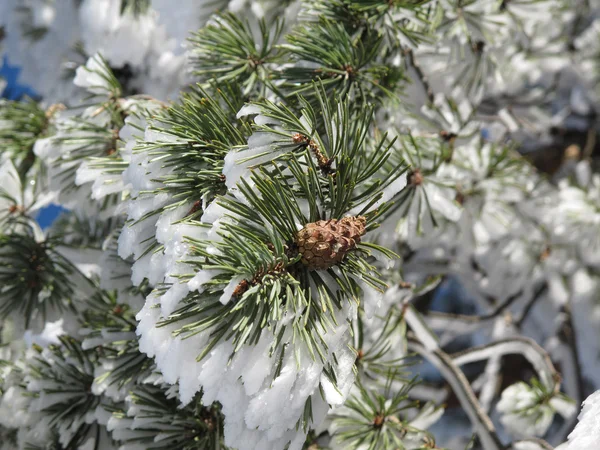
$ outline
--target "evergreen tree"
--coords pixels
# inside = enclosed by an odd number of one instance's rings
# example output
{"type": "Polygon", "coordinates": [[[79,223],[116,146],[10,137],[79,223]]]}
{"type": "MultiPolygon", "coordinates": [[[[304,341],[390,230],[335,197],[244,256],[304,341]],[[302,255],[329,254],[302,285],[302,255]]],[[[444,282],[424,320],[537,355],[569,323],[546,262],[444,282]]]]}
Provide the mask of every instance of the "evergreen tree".
{"type": "Polygon", "coordinates": [[[590,450],[600,445],[588,429],[596,409],[593,396],[586,405],[582,422],[575,428],[577,407],[593,389],[599,389],[600,189],[596,143],[597,34],[600,6],[586,0],[295,0],[289,1],[140,0],[9,0],[0,7],[0,42],[40,93],[40,98],[0,101],[0,448],[38,449],[356,449],[537,449],[590,450]],[[46,231],[35,222],[39,210],[53,202],[66,210],[46,231]],[[549,144],[559,149],[556,163],[537,157],[549,144]],[[453,284],[461,287],[460,295],[447,296],[453,284]],[[451,305],[439,310],[442,294],[451,305]],[[455,408],[464,413],[451,423],[455,408]]]}

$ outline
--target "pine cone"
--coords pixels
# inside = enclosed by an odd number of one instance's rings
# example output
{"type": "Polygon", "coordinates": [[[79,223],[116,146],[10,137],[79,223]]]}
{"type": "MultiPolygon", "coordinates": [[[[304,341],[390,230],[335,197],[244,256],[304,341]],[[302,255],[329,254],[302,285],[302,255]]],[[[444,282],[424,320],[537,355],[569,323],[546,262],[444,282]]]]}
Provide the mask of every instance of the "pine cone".
{"type": "Polygon", "coordinates": [[[365,232],[366,220],[363,216],[354,217],[350,216],[340,220],[334,219],[318,221],[307,225],[297,233],[296,243],[302,257],[301,262],[311,270],[326,269],[340,263],[349,251],[353,250],[360,241],[361,237],[365,232]]]}

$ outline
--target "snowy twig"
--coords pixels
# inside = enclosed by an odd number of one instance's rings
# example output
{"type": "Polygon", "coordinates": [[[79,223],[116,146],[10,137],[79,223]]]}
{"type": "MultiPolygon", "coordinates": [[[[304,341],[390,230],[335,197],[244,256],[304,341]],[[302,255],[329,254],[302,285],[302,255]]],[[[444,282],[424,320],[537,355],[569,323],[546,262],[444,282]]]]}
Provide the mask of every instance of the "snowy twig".
{"type": "Polygon", "coordinates": [[[479,437],[483,446],[487,450],[501,450],[503,447],[498,437],[494,426],[490,418],[481,407],[467,379],[464,374],[457,366],[449,355],[439,349],[432,349],[428,348],[416,338],[408,337],[408,350],[416,352],[427,360],[439,370],[451,387],[459,400],[461,405],[467,414],[472,424],[475,431],[479,437]]]}
{"type": "Polygon", "coordinates": [[[552,446],[544,440],[540,439],[525,439],[527,440],[522,440],[514,442],[510,445],[506,447],[506,450],[554,450],[552,446]]]}
{"type": "Polygon", "coordinates": [[[525,337],[517,336],[500,340],[483,346],[476,347],[451,355],[452,359],[457,366],[461,366],[473,362],[491,358],[497,356],[509,354],[521,354],[530,362],[538,374],[541,381],[545,386],[556,390],[560,377],[548,355],[534,340],[525,337]]]}

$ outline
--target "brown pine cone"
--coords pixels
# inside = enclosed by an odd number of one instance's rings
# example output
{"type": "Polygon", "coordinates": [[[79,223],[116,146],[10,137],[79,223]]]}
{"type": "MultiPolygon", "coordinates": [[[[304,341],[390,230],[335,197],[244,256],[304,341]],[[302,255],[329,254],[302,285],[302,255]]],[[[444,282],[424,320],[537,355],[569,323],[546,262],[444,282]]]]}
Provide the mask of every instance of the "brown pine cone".
{"type": "Polygon", "coordinates": [[[302,256],[301,262],[311,270],[326,269],[340,263],[349,251],[353,250],[360,241],[361,237],[366,232],[366,220],[363,216],[354,217],[350,216],[339,220],[335,219],[323,220],[308,224],[297,233],[296,242],[299,251],[302,256]]]}

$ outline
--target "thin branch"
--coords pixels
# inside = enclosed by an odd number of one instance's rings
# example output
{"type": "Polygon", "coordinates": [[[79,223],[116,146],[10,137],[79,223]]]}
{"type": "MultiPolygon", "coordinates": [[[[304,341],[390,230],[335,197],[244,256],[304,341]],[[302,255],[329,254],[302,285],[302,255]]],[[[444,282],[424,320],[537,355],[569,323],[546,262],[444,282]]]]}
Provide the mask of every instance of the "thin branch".
{"type": "Polygon", "coordinates": [[[490,321],[497,318],[504,310],[510,306],[522,295],[522,291],[518,291],[518,292],[509,297],[489,313],[482,315],[466,315],[434,312],[430,312],[424,317],[442,320],[446,320],[451,322],[458,321],[464,322],[468,324],[484,322],[490,321]]]}
{"type": "Polygon", "coordinates": [[[529,301],[525,306],[521,313],[520,317],[514,321],[516,327],[520,328],[530,312],[533,308],[535,304],[547,290],[547,283],[544,282],[543,284],[539,286],[532,297],[529,301]]]}
{"type": "MultiPolygon", "coordinates": [[[[519,291],[509,297],[487,314],[481,315],[467,315],[436,312],[428,312],[425,316],[429,326],[435,329],[443,330],[440,340],[442,346],[447,345],[458,336],[475,332],[485,325],[489,322],[496,319],[503,313],[516,301],[521,297],[523,291],[519,291]]],[[[492,302],[490,297],[484,296],[488,301],[492,302]]]]}
{"type": "Polygon", "coordinates": [[[414,70],[424,90],[428,100],[432,105],[435,99],[433,91],[427,77],[420,66],[416,61],[414,57],[413,51],[410,49],[405,49],[404,53],[406,57],[408,63],[414,70]]]}
{"type": "Polygon", "coordinates": [[[541,382],[546,386],[555,390],[559,383],[560,377],[553,364],[550,358],[543,348],[536,343],[533,339],[519,336],[509,338],[504,339],[485,345],[471,348],[451,355],[452,359],[457,366],[461,366],[473,362],[488,359],[493,356],[512,354],[521,354],[532,364],[539,376],[541,382]]]}
{"type": "Polygon", "coordinates": [[[414,351],[423,357],[438,369],[453,390],[461,405],[467,414],[483,446],[487,450],[499,450],[503,449],[503,445],[498,437],[494,426],[490,418],[481,407],[467,379],[464,374],[457,366],[449,355],[439,349],[429,349],[415,337],[409,336],[407,340],[409,351],[414,351]]]}

